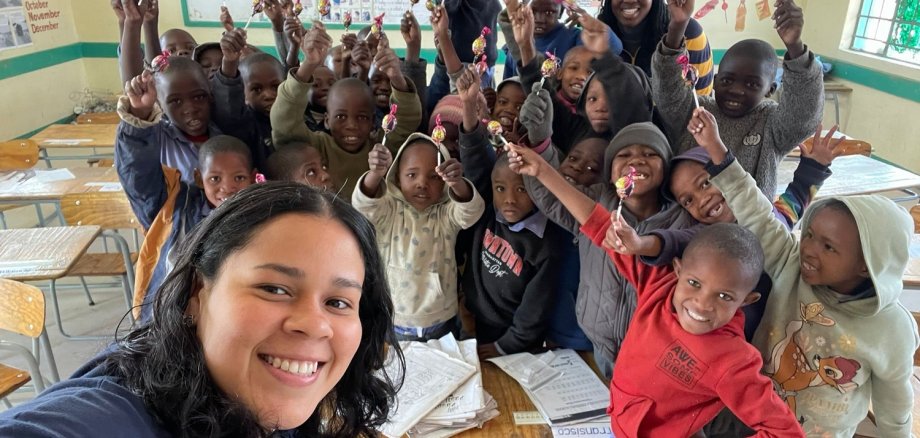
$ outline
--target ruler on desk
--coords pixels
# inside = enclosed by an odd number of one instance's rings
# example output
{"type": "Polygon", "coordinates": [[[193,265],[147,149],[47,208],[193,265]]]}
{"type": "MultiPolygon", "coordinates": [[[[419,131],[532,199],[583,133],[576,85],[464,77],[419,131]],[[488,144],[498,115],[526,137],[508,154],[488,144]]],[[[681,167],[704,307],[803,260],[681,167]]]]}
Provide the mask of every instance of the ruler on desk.
{"type": "Polygon", "coordinates": [[[512,413],[515,425],[534,425],[547,424],[546,419],[537,411],[517,411],[512,413]]]}

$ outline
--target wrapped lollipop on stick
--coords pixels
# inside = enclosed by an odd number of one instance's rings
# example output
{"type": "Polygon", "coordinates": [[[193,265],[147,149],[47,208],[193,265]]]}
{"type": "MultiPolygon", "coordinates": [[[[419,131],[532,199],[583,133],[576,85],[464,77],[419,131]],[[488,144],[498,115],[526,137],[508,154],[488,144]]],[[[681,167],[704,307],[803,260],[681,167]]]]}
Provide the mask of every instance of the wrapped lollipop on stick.
{"type": "Polygon", "coordinates": [[[615,185],[620,201],[617,208],[616,215],[617,221],[621,216],[621,212],[624,201],[627,198],[632,194],[634,187],[636,174],[636,170],[633,166],[629,166],[629,171],[626,175],[617,179],[615,185]]]}
{"type": "Polygon", "coordinates": [[[560,65],[559,59],[554,55],[556,54],[548,52],[545,52],[546,58],[541,65],[541,75],[540,88],[542,88],[546,79],[556,76],[560,65]]]}
{"type": "Polygon", "coordinates": [[[364,38],[365,42],[371,35],[379,36],[383,30],[383,19],[385,15],[385,12],[373,18],[373,22],[368,33],[364,38]]]}
{"type": "Polygon", "coordinates": [[[329,15],[331,8],[331,4],[330,0],[319,0],[317,6],[317,13],[320,18],[329,15]]]}
{"type": "Polygon", "coordinates": [[[428,11],[433,12],[436,7],[437,7],[437,3],[433,0],[426,0],[425,6],[428,11]]]}
{"type": "Polygon", "coordinates": [[[343,25],[345,29],[345,33],[348,33],[350,27],[352,23],[352,16],[351,12],[346,11],[343,16],[343,25]]]}
{"type": "Polygon", "coordinates": [[[152,73],[161,73],[166,71],[169,66],[169,58],[172,54],[168,50],[164,50],[158,55],[146,66],[148,71],[152,73]]]}
{"type": "Polygon", "coordinates": [[[687,54],[683,54],[677,57],[676,62],[681,66],[682,76],[686,84],[690,87],[696,109],[699,108],[699,103],[695,88],[699,78],[698,72],[695,66],[691,65],[687,54]]]}
{"type": "Polygon", "coordinates": [[[247,29],[255,15],[263,12],[264,8],[264,0],[252,0],[252,12],[245,25],[243,30],[247,29]]]}
{"type": "Polygon", "coordinates": [[[397,108],[397,104],[392,104],[390,108],[390,112],[382,117],[381,127],[384,132],[381,143],[385,145],[386,135],[391,132],[396,128],[397,122],[396,116],[397,108]]]}
{"type": "Polygon", "coordinates": [[[487,122],[487,130],[491,135],[495,137],[501,142],[503,146],[507,147],[508,141],[502,136],[503,132],[503,128],[499,122],[494,120],[492,120],[487,122]]]}
{"type": "Polygon", "coordinates": [[[303,10],[304,9],[301,0],[295,0],[293,7],[293,13],[295,17],[299,17],[303,10]]]}
{"type": "Polygon", "coordinates": [[[486,25],[482,30],[480,36],[476,38],[472,44],[472,50],[474,54],[474,62],[479,70],[479,74],[482,75],[488,69],[488,65],[486,61],[487,57],[485,51],[486,51],[487,43],[486,37],[491,33],[491,29],[486,25]]]}
{"type": "MultiPolygon", "coordinates": [[[[446,137],[446,130],[441,123],[441,118],[440,114],[436,114],[435,119],[435,126],[432,131],[431,136],[432,140],[434,140],[439,149],[443,142],[446,137]]],[[[442,158],[439,150],[437,154],[437,164],[439,167],[442,163],[442,158]]]]}

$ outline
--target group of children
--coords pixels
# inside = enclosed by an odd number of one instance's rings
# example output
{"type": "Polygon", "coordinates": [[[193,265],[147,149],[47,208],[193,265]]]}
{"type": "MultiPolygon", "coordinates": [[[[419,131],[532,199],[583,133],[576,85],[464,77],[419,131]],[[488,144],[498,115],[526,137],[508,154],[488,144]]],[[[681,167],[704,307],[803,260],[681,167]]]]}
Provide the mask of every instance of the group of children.
{"type": "MultiPolygon", "coordinates": [[[[255,49],[224,8],[225,31],[218,42],[197,44],[188,33],[175,28],[158,35],[156,2],[114,1],[121,26],[121,71],[126,83],[116,144],[116,167],[132,207],[147,231],[137,266],[136,304],[148,304],[172,266],[171,251],[195,225],[235,193],[262,178],[299,182],[339,194],[374,224],[395,311],[395,333],[400,340],[430,340],[451,333],[478,339],[480,358],[558,347],[593,350],[598,367],[611,381],[611,419],[616,437],[717,435],[721,421],[732,433],[749,428],[761,436],[852,436],[871,403],[882,436],[910,436],[912,397],[910,382],[913,353],[920,343],[914,321],[898,303],[912,225],[905,211],[879,196],[813,199],[838,151],[831,136],[820,136],[823,101],[822,70],[801,39],[803,12],[792,0],[777,0],[773,20],[785,47],[781,100],[768,99],[776,90],[777,55],[767,42],[739,41],[726,52],[711,83],[687,85],[679,58],[687,54],[686,38],[693,0],[667,1],[670,25],[651,57],[651,75],[618,56],[624,45],[608,26],[573,6],[570,12],[577,28],[562,24],[563,4],[547,0],[507,1],[497,20],[508,46],[504,80],[488,89],[492,70],[466,55],[450,21],[467,19],[452,1],[434,7],[430,20],[438,48],[437,68],[446,71],[450,93],[444,96],[440,79],[426,80],[418,21],[407,11],[399,31],[407,46],[405,58],[398,58],[382,29],[367,27],[336,44],[319,21],[305,28],[285,0],[264,1],[282,60],[255,49]],[[813,147],[804,148],[793,182],[777,197],[777,167],[782,158],[814,132],[813,147]],[[562,60],[557,70],[543,68],[549,55],[562,60]],[[803,232],[800,240],[789,231],[797,225],[803,232]]],[[[486,40],[485,58],[495,51],[494,36],[486,40]]],[[[150,305],[141,305],[140,317],[148,317],[150,305]]]]}

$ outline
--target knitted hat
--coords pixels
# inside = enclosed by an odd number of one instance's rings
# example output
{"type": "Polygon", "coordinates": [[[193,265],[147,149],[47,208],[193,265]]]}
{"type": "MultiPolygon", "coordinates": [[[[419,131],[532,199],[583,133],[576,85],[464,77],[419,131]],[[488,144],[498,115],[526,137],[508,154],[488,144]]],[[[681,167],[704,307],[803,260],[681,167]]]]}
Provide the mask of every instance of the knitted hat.
{"type": "Polygon", "coordinates": [[[665,164],[664,169],[666,176],[668,171],[667,167],[672,155],[671,149],[667,138],[663,132],[652,122],[640,122],[631,124],[621,129],[617,135],[612,139],[605,152],[604,174],[607,181],[611,179],[612,165],[612,160],[620,150],[631,145],[637,144],[647,146],[656,151],[661,157],[665,164]]]}
{"type": "Polygon", "coordinates": [[[463,118],[461,98],[457,95],[445,95],[441,100],[439,100],[432,113],[429,120],[428,130],[429,134],[435,126],[436,115],[440,113],[442,122],[449,122],[454,124],[459,127],[461,126],[463,118]]]}

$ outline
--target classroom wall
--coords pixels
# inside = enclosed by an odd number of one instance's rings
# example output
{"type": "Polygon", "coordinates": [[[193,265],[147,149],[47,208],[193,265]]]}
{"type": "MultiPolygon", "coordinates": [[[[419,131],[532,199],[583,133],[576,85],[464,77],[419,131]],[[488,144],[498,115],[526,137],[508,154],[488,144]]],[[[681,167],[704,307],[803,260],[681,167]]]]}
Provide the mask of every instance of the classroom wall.
{"type": "Polygon", "coordinates": [[[71,114],[75,103],[70,97],[72,92],[82,90],[86,85],[86,71],[77,46],[79,40],[75,27],[70,0],[24,0],[23,4],[28,4],[33,13],[50,13],[58,17],[41,20],[29,20],[32,25],[42,25],[38,32],[31,32],[32,45],[23,47],[0,51],[0,95],[4,104],[0,106],[0,140],[16,137],[36,128],[55,122],[71,114]],[[41,70],[37,67],[54,63],[56,59],[74,59],[41,70]]]}
{"type": "MultiPolygon", "coordinates": [[[[920,66],[909,66],[848,50],[851,34],[841,36],[841,29],[853,29],[860,1],[852,0],[849,9],[836,2],[812,0],[805,5],[806,27],[805,40],[812,50],[839,64],[830,75],[834,80],[839,80],[854,89],[852,93],[841,96],[841,129],[851,137],[866,140],[872,144],[878,156],[916,172],[920,172],[920,150],[917,146],[920,135],[920,124],[916,121],[920,112],[920,99],[915,98],[920,94],[920,66]],[[872,74],[888,91],[868,87],[856,81],[872,74]],[[914,96],[910,100],[898,96],[914,96]]],[[[833,124],[832,111],[825,110],[825,125],[833,124]]]]}

